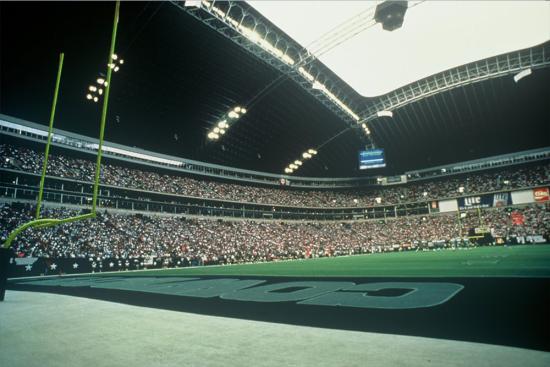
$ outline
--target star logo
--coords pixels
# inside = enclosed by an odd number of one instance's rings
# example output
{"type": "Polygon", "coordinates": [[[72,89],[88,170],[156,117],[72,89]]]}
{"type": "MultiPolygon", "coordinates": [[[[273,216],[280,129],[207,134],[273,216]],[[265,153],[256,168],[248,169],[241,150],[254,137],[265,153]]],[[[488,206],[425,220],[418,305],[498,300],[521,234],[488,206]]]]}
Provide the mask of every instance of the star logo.
{"type": "Polygon", "coordinates": [[[56,270],[57,266],[57,264],[53,263],[50,265],[50,269],[52,270],[56,270]]]}
{"type": "Polygon", "coordinates": [[[77,269],[78,268],[78,264],[76,263],[75,263],[71,266],[73,266],[73,269],[77,269]]]}
{"type": "Polygon", "coordinates": [[[26,271],[31,271],[32,269],[32,265],[28,264],[30,265],[26,265],[25,268],[26,271]]]}

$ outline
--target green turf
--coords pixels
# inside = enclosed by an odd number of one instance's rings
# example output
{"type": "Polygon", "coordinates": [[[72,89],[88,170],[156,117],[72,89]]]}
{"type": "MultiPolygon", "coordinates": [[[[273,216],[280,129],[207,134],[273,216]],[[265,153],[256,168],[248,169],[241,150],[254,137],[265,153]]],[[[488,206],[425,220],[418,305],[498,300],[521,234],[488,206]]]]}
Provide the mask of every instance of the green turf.
{"type": "Polygon", "coordinates": [[[423,276],[436,277],[499,276],[521,276],[530,277],[535,276],[550,277],[550,245],[531,245],[506,247],[502,246],[476,248],[465,250],[449,250],[418,252],[387,253],[330,258],[326,258],[223,266],[212,266],[117,273],[113,275],[153,276],[222,275],[240,276],[245,275],[278,276],[348,276],[352,277],[373,276],[423,276]]]}

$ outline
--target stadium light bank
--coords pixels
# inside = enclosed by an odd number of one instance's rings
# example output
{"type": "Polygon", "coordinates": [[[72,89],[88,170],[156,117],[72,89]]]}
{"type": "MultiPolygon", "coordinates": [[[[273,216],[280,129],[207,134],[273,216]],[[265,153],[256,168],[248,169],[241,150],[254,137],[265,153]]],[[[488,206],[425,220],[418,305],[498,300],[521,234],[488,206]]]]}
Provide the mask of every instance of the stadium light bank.
{"type": "MultiPolygon", "coordinates": [[[[302,160],[298,159],[296,160],[295,160],[287,166],[284,170],[285,174],[290,174],[301,167],[304,162],[302,160]]],[[[302,156],[303,160],[307,160],[312,158],[312,157],[318,153],[315,149],[309,149],[303,153],[302,152],[302,156]]]]}
{"type": "Polygon", "coordinates": [[[221,118],[207,134],[207,139],[214,141],[218,140],[221,136],[225,134],[228,129],[239,119],[248,111],[243,107],[237,106],[232,109],[221,118]]]}
{"type": "MultiPolygon", "coordinates": [[[[96,83],[89,85],[88,89],[88,93],[86,95],[86,99],[93,102],[97,103],[103,94],[104,88],[106,88],[108,84],[103,74],[99,74],[101,75],[96,79],[96,83]]],[[[124,60],[121,58],[119,58],[117,54],[112,54],[112,63],[106,65],[110,68],[115,72],[119,71],[122,64],[124,64],[124,60]]]]}

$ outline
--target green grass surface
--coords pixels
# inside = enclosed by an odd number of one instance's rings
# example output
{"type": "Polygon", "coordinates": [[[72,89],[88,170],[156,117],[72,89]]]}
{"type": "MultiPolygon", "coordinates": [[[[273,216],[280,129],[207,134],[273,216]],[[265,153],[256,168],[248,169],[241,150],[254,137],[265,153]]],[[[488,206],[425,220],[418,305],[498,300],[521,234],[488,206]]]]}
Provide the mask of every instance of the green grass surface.
{"type": "Polygon", "coordinates": [[[302,260],[220,266],[207,266],[203,267],[112,273],[108,276],[118,275],[125,276],[159,276],[222,275],[241,276],[246,275],[269,276],[348,276],[352,277],[373,276],[417,276],[440,277],[499,276],[550,277],[550,245],[532,245],[507,247],[501,246],[476,248],[465,250],[445,250],[437,251],[388,253],[302,260]]]}

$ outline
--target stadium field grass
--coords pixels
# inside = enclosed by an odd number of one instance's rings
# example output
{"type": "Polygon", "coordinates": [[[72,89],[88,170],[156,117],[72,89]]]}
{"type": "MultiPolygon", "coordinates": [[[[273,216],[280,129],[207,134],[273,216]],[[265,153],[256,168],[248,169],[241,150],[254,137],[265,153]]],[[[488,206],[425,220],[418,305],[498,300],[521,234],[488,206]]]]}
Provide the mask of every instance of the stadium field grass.
{"type": "Polygon", "coordinates": [[[109,273],[109,276],[194,276],[198,275],[227,276],[266,276],[323,277],[339,276],[354,277],[467,277],[471,276],[504,277],[550,277],[550,244],[543,245],[507,246],[482,247],[469,249],[410,252],[383,253],[340,257],[332,257],[302,260],[293,260],[276,262],[219,266],[212,266],[114,273],[109,273]]]}

